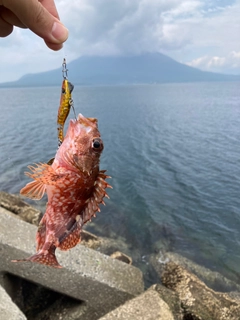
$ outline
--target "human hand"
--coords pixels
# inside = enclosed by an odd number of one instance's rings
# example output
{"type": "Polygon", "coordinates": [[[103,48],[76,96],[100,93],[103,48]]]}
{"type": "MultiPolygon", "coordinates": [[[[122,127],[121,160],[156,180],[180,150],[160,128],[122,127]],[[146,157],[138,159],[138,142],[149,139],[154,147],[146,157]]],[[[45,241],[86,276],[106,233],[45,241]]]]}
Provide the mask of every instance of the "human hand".
{"type": "Polygon", "coordinates": [[[55,5],[54,0],[0,0],[0,37],[5,37],[12,33],[14,26],[22,28],[28,28],[43,39],[48,47],[53,50],[58,50],[62,48],[62,43],[67,40],[68,34],[68,30],[64,26],[59,20],[59,16],[55,5]]]}

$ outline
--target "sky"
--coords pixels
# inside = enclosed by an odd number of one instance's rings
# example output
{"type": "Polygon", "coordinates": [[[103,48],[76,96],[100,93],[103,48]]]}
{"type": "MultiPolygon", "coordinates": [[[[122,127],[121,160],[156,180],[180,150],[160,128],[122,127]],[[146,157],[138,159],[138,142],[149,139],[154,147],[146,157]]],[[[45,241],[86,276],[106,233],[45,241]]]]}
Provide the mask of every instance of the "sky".
{"type": "Polygon", "coordinates": [[[12,34],[5,38],[0,38],[0,57],[1,61],[0,82],[13,81],[18,79],[25,74],[41,72],[61,67],[62,59],[66,58],[68,62],[81,56],[88,55],[98,56],[127,55],[136,55],[148,52],[160,52],[169,56],[178,61],[203,70],[232,74],[240,74],[240,0],[129,0],[55,0],[61,20],[69,30],[69,38],[64,45],[63,49],[58,52],[52,51],[45,46],[44,42],[30,31],[16,28],[12,34]]]}

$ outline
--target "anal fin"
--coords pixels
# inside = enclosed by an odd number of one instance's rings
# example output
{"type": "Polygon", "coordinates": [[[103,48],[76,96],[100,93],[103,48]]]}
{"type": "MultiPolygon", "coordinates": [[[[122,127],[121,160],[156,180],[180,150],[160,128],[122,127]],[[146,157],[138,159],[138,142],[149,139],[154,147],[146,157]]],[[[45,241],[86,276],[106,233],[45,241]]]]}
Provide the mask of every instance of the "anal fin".
{"type": "Polygon", "coordinates": [[[64,250],[68,250],[76,246],[81,240],[80,231],[82,230],[79,228],[77,228],[65,238],[64,239],[60,244],[59,247],[59,249],[64,250]]]}

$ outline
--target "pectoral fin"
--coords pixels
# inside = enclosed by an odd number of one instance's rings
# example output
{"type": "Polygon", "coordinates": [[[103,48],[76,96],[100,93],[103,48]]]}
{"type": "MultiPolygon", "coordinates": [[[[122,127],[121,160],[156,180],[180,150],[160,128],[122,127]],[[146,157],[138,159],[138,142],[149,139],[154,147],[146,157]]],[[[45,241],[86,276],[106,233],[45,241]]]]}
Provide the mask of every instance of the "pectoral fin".
{"type": "Polygon", "coordinates": [[[26,186],[20,190],[20,193],[25,196],[34,200],[40,200],[43,196],[46,190],[46,185],[41,182],[42,181],[33,181],[29,183],[26,186]]]}
{"type": "Polygon", "coordinates": [[[54,170],[50,165],[41,163],[39,164],[35,164],[35,166],[28,166],[28,168],[33,172],[25,172],[26,175],[34,180],[26,185],[23,189],[20,190],[20,193],[32,199],[37,200],[41,199],[43,196],[46,190],[46,186],[51,185],[49,186],[53,186],[57,184],[65,175],[62,175],[56,174],[54,170]]]}

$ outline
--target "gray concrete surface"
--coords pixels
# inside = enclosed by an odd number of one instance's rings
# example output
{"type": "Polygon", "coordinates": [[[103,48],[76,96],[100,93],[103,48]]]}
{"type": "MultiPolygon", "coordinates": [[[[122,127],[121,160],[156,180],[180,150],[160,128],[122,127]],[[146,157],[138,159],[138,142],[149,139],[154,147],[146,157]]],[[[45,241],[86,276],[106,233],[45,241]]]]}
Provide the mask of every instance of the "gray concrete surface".
{"type": "Polygon", "coordinates": [[[140,270],[136,268],[102,254],[98,252],[80,245],[66,252],[57,251],[57,257],[63,268],[57,269],[34,263],[28,262],[12,263],[11,259],[19,259],[27,257],[35,253],[35,237],[37,228],[8,214],[8,211],[0,207],[0,272],[7,272],[37,283],[50,289],[80,300],[84,301],[102,315],[117,307],[130,299],[143,292],[143,283],[142,274],[140,270]]]}
{"type": "Polygon", "coordinates": [[[13,302],[2,286],[0,286],[0,319],[3,320],[27,320],[27,318],[25,316],[13,302]]]}
{"type": "Polygon", "coordinates": [[[99,319],[100,320],[111,320],[115,319],[122,320],[174,320],[173,315],[168,306],[166,302],[162,300],[157,291],[151,288],[137,297],[127,302],[99,319]]]}
{"type": "Polygon", "coordinates": [[[35,225],[38,226],[39,223],[42,215],[41,211],[38,210],[27,203],[19,196],[7,193],[8,192],[0,191],[0,207],[4,208],[20,219],[35,225]]]}

